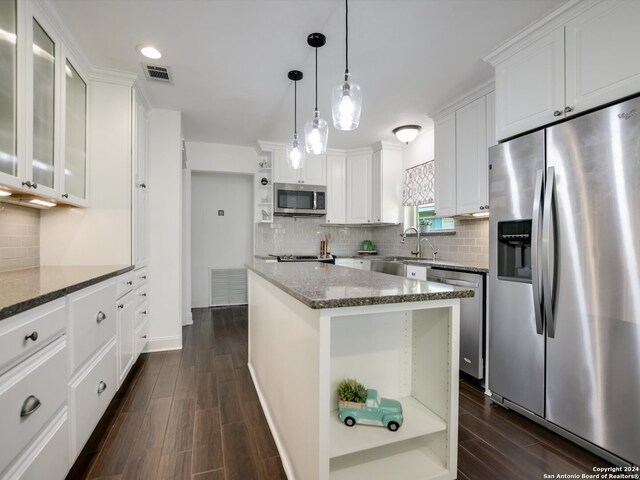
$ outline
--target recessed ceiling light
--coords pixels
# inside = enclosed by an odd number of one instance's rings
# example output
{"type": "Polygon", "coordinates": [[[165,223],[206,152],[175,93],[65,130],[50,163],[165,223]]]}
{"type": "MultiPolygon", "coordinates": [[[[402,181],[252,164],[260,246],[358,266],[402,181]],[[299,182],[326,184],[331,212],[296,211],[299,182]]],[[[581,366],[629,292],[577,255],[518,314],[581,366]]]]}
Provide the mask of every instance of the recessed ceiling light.
{"type": "Polygon", "coordinates": [[[30,204],[31,203],[42,206],[47,207],[52,207],[56,206],[56,203],[38,199],[34,199],[30,200],[30,204]]]}
{"type": "Polygon", "coordinates": [[[145,45],[140,45],[142,46],[138,46],[137,50],[143,55],[148,58],[155,59],[160,59],[162,56],[161,52],[154,47],[153,46],[145,45]]]}

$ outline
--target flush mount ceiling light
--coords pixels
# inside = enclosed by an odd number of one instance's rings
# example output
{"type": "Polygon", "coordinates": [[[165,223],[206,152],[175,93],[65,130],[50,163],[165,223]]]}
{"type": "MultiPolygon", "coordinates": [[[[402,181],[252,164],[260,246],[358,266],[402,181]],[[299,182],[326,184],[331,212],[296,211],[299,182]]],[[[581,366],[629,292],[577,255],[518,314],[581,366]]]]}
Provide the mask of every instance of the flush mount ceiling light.
{"type": "Polygon", "coordinates": [[[359,123],[362,105],[362,93],[359,85],[350,81],[350,74],[348,66],[348,0],[345,0],[345,23],[346,27],[345,44],[345,58],[346,64],[344,76],[344,81],[337,85],[332,92],[332,110],[333,122],[336,129],[346,131],[357,129],[359,123]]]}
{"type": "Polygon", "coordinates": [[[149,45],[141,45],[137,47],[137,51],[144,56],[151,59],[160,59],[162,56],[161,52],[154,47],[149,45]]]}
{"type": "Polygon", "coordinates": [[[322,154],[326,153],[328,138],[328,125],[326,121],[319,116],[318,103],[318,91],[317,87],[318,67],[318,48],[326,44],[326,37],[320,33],[312,33],[307,37],[307,42],[311,47],[315,48],[315,105],[313,118],[304,125],[305,136],[306,152],[316,154],[322,154]]]}
{"type": "Polygon", "coordinates": [[[405,125],[396,128],[392,131],[395,135],[398,140],[406,144],[408,144],[415,139],[421,130],[421,126],[415,125],[405,125]]]}
{"type": "Polygon", "coordinates": [[[288,78],[294,82],[294,132],[292,140],[287,145],[286,150],[287,160],[289,168],[296,169],[302,168],[304,162],[305,148],[303,143],[298,139],[297,128],[297,82],[303,78],[303,74],[301,71],[293,70],[288,72],[288,78]]]}

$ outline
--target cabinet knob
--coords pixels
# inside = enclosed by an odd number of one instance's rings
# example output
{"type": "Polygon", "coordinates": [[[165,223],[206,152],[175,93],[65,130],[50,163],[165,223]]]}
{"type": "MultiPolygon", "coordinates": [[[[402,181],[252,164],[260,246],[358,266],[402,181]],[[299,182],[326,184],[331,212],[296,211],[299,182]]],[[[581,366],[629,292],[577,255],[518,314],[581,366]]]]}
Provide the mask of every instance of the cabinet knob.
{"type": "Polygon", "coordinates": [[[68,198],[69,196],[69,194],[67,193],[65,193],[61,195],[63,199],[64,198],[68,198]]]}
{"type": "Polygon", "coordinates": [[[33,395],[29,395],[24,401],[20,412],[20,416],[24,418],[29,416],[35,412],[41,405],[41,403],[38,398],[33,395]]]}
{"type": "Polygon", "coordinates": [[[489,209],[489,205],[485,205],[485,209],[488,210],[489,209]]]}
{"type": "Polygon", "coordinates": [[[146,339],[147,337],[146,333],[145,335],[144,335],[140,338],[146,339]]]}
{"type": "Polygon", "coordinates": [[[147,276],[145,275],[140,277],[143,279],[147,279],[147,276]]]}
{"type": "Polygon", "coordinates": [[[24,340],[26,341],[30,339],[31,340],[35,342],[38,338],[38,332],[36,331],[34,331],[30,334],[25,336],[24,340]]]}
{"type": "Polygon", "coordinates": [[[555,110],[557,111],[554,111],[553,115],[556,117],[558,117],[562,115],[562,112],[559,110],[555,110]]]}
{"type": "Polygon", "coordinates": [[[100,311],[99,311],[96,318],[97,323],[100,323],[106,319],[106,315],[104,312],[100,311]]]}
{"type": "Polygon", "coordinates": [[[133,285],[133,282],[131,281],[127,281],[126,284],[129,285],[133,285]]]}
{"type": "Polygon", "coordinates": [[[147,295],[147,293],[142,293],[141,296],[146,297],[147,295]]]}
{"type": "Polygon", "coordinates": [[[483,206],[478,207],[481,209],[479,210],[483,210],[486,208],[483,206]]]}
{"type": "Polygon", "coordinates": [[[30,181],[23,181],[22,184],[22,186],[27,186],[25,187],[31,188],[32,185],[30,181]]]}
{"type": "Polygon", "coordinates": [[[103,381],[100,381],[98,385],[97,393],[100,394],[104,392],[107,388],[107,384],[103,381]]]}
{"type": "Polygon", "coordinates": [[[148,314],[147,313],[146,309],[145,311],[140,312],[144,315],[148,314]]]}
{"type": "Polygon", "coordinates": [[[140,183],[139,186],[140,188],[144,188],[146,189],[147,187],[145,183],[140,183]]]}
{"type": "Polygon", "coordinates": [[[37,183],[33,182],[31,186],[33,187],[31,188],[37,189],[38,187],[37,183]]]}
{"type": "Polygon", "coordinates": [[[565,106],[564,112],[567,113],[574,111],[573,110],[573,108],[569,106],[567,106],[566,108],[565,106]]]}
{"type": "Polygon", "coordinates": [[[118,303],[117,308],[121,310],[122,309],[124,308],[124,304],[119,304],[118,303]]]}
{"type": "Polygon", "coordinates": [[[412,272],[411,275],[414,276],[417,274],[414,272],[412,272]]]}

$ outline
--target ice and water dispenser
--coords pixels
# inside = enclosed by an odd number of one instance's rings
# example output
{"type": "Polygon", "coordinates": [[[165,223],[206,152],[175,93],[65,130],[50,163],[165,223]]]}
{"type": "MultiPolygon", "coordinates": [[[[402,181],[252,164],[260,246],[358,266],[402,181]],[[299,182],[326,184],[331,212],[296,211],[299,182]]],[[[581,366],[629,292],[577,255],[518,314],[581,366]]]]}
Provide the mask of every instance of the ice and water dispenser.
{"type": "Polygon", "coordinates": [[[531,261],[531,236],[532,220],[517,220],[515,221],[506,221],[498,222],[497,226],[498,244],[497,250],[498,268],[498,278],[505,280],[516,281],[531,283],[532,276],[531,261]]]}

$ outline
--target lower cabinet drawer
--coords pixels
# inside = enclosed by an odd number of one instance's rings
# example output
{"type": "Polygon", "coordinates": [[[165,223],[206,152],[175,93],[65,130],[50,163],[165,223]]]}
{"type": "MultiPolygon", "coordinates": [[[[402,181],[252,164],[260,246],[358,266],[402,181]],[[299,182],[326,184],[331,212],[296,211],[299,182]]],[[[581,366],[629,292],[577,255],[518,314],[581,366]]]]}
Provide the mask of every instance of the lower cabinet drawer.
{"type": "Polygon", "coordinates": [[[66,403],[66,370],[67,360],[66,337],[62,336],[52,343],[0,377],[0,470],[2,472],[47,423],[58,410],[66,403]]]}
{"type": "Polygon", "coordinates": [[[140,354],[144,351],[148,342],[148,338],[149,322],[145,317],[136,328],[135,333],[135,358],[137,359],[140,354]]]}
{"type": "Polygon", "coordinates": [[[427,279],[427,267],[411,265],[407,265],[406,270],[406,277],[409,278],[426,281],[427,279]]]}
{"type": "Polygon", "coordinates": [[[3,476],[1,480],[63,480],[66,476],[70,467],[68,454],[69,446],[69,428],[66,408],[55,417],[47,428],[29,447],[23,455],[3,476]]]}
{"type": "Polygon", "coordinates": [[[116,335],[116,279],[112,279],[71,294],[67,298],[69,318],[70,367],[71,374],[110,339],[116,335]]]}
{"type": "Polygon", "coordinates": [[[115,338],[105,346],[69,384],[69,404],[71,431],[71,447],[72,459],[75,459],[82,449],[113,397],[117,389],[117,354],[115,338]]]}

